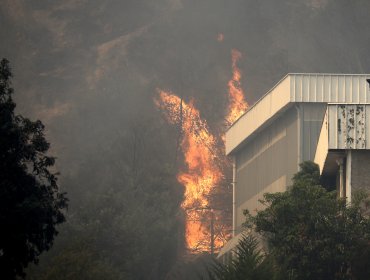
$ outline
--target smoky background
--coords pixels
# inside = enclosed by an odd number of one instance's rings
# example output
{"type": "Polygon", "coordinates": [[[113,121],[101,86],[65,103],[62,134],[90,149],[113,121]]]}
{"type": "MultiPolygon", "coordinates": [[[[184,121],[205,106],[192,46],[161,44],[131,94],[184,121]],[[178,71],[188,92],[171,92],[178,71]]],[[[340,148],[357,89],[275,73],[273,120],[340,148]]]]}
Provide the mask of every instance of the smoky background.
{"type": "Polygon", "coordinates": [[[46,125],[47,137],[51,143],[51,153],[57,157],[60,188],[68,193],[70,204],[67,223],[61,227],[54,246],[38,267],[31,268],[29,275],[38,279],[56,279],[62,268],[72,271],[78,266],[83,266],[98,278],[106,274],[106,279],[160,279],[173,277],[176,269],[185,274],[181,265],[184,250],[183,221],[180,207],[184,189],[175,179],[181,164],[175,162],[177,129],[167,123],[163,115],[152,103],[158,88],[171,90],[188,101],[192,98],[214,133],[222,132],[227,101],[227,84],[231,76],[231,49],[239,49],[243,58],[237,63],[242,73],[242,84],[248,103],[253,104],[288,72],[370,73],[370,58],[368,54],[370,43],[370,2],[366,0],[265,0],[224,1],[219,0],[93,1],[78,0],[60,1],[36,1],[2,0],[0,7],[0,56],[9,59],[14,73],[13,82],[17,112],[33,119],[40,119],[46,125]],[[74,260],[74,266],[65,259],[74,260]]]}

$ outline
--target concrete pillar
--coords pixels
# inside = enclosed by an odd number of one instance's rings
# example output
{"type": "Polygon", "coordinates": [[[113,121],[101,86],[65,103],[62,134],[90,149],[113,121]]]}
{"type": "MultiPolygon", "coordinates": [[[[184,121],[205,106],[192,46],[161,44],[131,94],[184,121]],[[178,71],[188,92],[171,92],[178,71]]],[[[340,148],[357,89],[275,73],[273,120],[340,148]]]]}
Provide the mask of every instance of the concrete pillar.
{"type": "Polygon", "coordinates": [[[348,204],[351,204],[352,182],[351,178],[352,176],[352,152],[351,150],[347,150],[346,167],[346,187],[345,191],[347,199],[348,204]]]}
{"type": "Polygon", "coordinates": [[[344,172],[343,163],[343,159],[339,159],[338,161],[337,159],[337,163],[339,167],[339,197],[342,198],[344,197],[344,172]]]}

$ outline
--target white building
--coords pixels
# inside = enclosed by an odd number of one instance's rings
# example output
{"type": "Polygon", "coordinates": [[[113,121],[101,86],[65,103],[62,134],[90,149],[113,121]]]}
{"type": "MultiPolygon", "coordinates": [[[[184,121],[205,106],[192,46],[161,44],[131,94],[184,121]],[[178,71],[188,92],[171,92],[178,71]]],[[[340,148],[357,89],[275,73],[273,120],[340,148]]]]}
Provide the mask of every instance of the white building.
{"type": "Polygon", "coordinates": [[[284,192],[291,183],[292,176],[299,170],[299,163],[308,160],[313,160],[319,164],[323,181],[328,187],[337,188],[339,195],[351,199],[352,189],[363,187],[370,188],[370,74],[363,75],[331,74],[288,74],[230,127],[226,134],[226,153],[234,159],[233,176],[234,180],[233,201],[233,230],[234,238],[220,251],[220,257],[227,252],[238,243],[238,235],[243,230],[242,225],[245,220],[242,210],[247,209],[253,214],[263,207],[259,202],[265,192],[284,192]]]}

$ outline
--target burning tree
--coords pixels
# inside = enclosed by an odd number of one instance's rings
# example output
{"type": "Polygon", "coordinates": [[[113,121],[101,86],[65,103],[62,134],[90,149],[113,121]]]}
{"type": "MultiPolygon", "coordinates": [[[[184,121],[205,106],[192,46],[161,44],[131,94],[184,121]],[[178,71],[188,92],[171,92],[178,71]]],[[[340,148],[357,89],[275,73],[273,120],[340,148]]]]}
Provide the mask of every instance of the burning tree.
{"type": "MultiPolygon", "coordinates": [[[[226,170],[230,169],[231,165],[224,152],[224,146],[223,135],[215,135],[211,133],[206,120],[202,119],[199,110],[195,107],[193,99],[187,103],[170,91],[159,90],[158,96],[155,100],[157,107],[164,111],[168,120],[171,124],[179,126],[180,136],[179,144],[184,157],[184,169],[178,173],[177,180],[186,188],[182,207],[185,212],[185,236],[187,248],[193,253],[208,251],[213,253],[218,251],[230,237],[231,228],[230,209],[224,205],[220,205],[220,198],[231,194],[230,188],[224,188],[229,184],[224,175],[226,170]]],[[[226,126],[230,125],[245,112],[248,106],[244,98],[244,93],[241,87],[241,73],[236,63],[241,57],[241,52],[232,49],[232,68],[233,74],[228,84],[228,96],[229,104],[226,117],[226,126]]]]}
{"type": "Polygon", "coordinates": [[[186,213],[186,239],[187,247],[193,251],[208,251],[210,247],[209,239],[212,238],[215,246],[222,246],[223,241],[210,236],[211,230],[207,225],[207,221],[210,217],[214,223],[214,221],[212,209],[209,202],[209,197],[213,188],[219,184],[223,176],[220,168],[217,162],[220,157],[220,151],[217,145],[216,139],[210,132],[207,124],[205,120],[201,119],[199,111],[195,107],[192,101],[188,103],[183,102],[179,97],[170,92],[160,91],[159,97],[156,101],[157,106],[166,112],[166,116],[170,123],[175,124],[181,123],[181,149],[184,155],[186,170],[179,173],[177,177],[179,182],[185,186],[185,198],[182,204],[182,207],[186,213]]]}

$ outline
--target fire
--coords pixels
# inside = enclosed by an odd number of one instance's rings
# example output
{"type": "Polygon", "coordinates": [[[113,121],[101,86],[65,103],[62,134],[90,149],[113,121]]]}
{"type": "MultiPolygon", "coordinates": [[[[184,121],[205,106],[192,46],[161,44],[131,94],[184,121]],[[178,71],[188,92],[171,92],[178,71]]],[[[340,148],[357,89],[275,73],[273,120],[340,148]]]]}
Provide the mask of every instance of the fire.
{"type": "Polygon", "coordinates": [[[237,50],[233,49],[231,53],[232,61],[232,73],[233,71],[232,77],[228,83],[228,87],[229,91],[228,90],[229,101],[228,112],[226,117],[226,121],[227,125],[231,125],[233,123],[244,113],[245,113],[249,105],[245,100],[244,95],[243,88],[242,90],[240,79],[241,81],[241,72],[237,65],[238,59],[239,61],[241,57],[241,53],[237,50]]]}
{"type": "Polygon", "coordinates": [[[187,246],[190,250],[203,251],[209,251],[210,241],[212,237],[215,245],[222,246],[221,242],[210,233],[211,229],[206,225],[210,224],[204,220],[214,219],[212,210],[209,203],[209,196],[213,188],[218,185],[223,175],[220,169],[215,163],[217,160],[218,149],[216,143],[216,139],[210,132],[206,121],[201,118],[199,112],[195,107],[192,101],[188,103],[183,102],[179,97],[170,92],[159,90],[159,98],[155,101],[157,106],[165,112],[169,122],[173,124],[180,124],[182,134],[181,147],[184,157],[186,169],[178,174],[178,181],[185,186],[185,197],[182,206],[186,213],[186,240],[187,246]]]}
{"type": "MultiPolygon", "coordinates": [[[[184,158],[185,168],[176,175],[178,180],[185,188],[184,200],[181,205],[185,213],[185,236],[187,248],[192,252],[201,252],[208,251],[215,252],[223,246],[230,236],[230,231],[229,224],[223,218],[219,209],[213,209],[210,198],[213,192],[220,184],[223,179],[222,168],[230,168],[230,163],[227,159],[222,144],[223,135],[213,135],[210,131],[206,121],[200,117],[200,113],[194,105],[193,100],[187,103],[173,93],[161,90],[158,90],[158,96],[155,100],[155,104],[165,113],[168,121],[174,125],[178,125],[181,132],[181,140],[180,145],[184,158]]],[[[248,109],[248,104],[245,100],[243,91],[241,87],[241,72],[237,65],[238,60],[241,58],[241,53],[236,50],[232,50],[232,77],[228,84],[229,92],[228,96],[229,102],[226,118],[226,124],[230,125],[242,115],[248,109]]],[[[223,33],[218,37],[223,41],[223,33]]]]}

